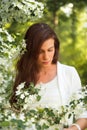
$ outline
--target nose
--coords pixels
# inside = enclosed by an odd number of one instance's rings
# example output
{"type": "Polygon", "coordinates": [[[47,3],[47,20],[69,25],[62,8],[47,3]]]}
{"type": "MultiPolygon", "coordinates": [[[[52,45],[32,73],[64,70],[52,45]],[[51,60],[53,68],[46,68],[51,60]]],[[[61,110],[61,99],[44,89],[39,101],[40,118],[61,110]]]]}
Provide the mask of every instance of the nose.
{"type": "Polygon", "coordinates": [[[45,52],[43,58],[44,60],[48,60],[49,58],[49,56],[47,52],[45,52]]]}

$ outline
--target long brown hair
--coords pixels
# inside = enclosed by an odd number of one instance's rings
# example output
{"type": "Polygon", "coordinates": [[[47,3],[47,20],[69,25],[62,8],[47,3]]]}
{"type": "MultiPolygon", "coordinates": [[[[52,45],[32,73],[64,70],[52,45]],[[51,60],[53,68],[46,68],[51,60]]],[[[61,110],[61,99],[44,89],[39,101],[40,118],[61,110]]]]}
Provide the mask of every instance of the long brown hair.
{"type": "Polygon", "coordinates": [[[24,38],[25,40],[26,46],[26,50],[25,52],[21,57],[17,63],[17,73],[13,89],[13,94],[10,101],[11,104],[16,101],[15,92],[17,87],[20,83],[25,82],[27,86],[31,82],[33,82],[35,85],[37,82],[38,78],[37,74],[38,76],[39,68],[37,62],[38,57],[40,49],[44,41],[45,41],[50,38],[53,38],[54,40],[55,48],[55,52],[54,57],[52,63],[54,64],[56,63],[58,59],[59,47],[59,41],[55,33],[47,24],[43,23],[36,23],[29,27],[29,28],[26,33],[24,38]]]}

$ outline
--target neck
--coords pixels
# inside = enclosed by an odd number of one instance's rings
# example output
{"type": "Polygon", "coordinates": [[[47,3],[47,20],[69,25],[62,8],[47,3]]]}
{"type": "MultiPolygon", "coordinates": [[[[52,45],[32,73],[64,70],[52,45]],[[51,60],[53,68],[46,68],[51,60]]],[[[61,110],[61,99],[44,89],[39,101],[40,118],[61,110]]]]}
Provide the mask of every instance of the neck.
{"type": "Polygon", "coordinates": [[[43,67],[40,69],[40,73],[46,74],[50,72],[51,71],[55,70],[56,64],[51,64],[51,65],[47,67],[43,67]]]}
{"type": "Polygon", "coordinates": [[[37,83],[43,82],[43,83],[51,81],[57,74],[57,64],[52,64],[51,66],[43,68],[41,68],[38,74],[38,78],[39,76],[37,83]]]}

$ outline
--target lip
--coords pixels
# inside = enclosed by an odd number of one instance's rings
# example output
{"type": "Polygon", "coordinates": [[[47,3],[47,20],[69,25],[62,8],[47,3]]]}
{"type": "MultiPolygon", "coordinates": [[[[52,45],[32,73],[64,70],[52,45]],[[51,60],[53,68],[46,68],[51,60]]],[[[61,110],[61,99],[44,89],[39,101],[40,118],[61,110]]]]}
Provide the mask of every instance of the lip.
{"type": "Polygon", "coordinates": [[[51,61],[43,61],[45,62],[42,62],[43,64],[47,64],[51,61]]]}

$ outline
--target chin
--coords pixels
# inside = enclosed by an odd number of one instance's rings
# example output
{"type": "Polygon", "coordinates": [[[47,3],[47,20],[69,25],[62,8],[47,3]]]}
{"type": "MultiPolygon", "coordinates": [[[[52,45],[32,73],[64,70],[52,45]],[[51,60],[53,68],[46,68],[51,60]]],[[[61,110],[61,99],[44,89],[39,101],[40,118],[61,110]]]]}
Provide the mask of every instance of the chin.
{"type": "Polygon", "coordinates": [[[43,61],[42,66],[49,66],[53,63],[51,62],[44,62],[43,61]]]}

